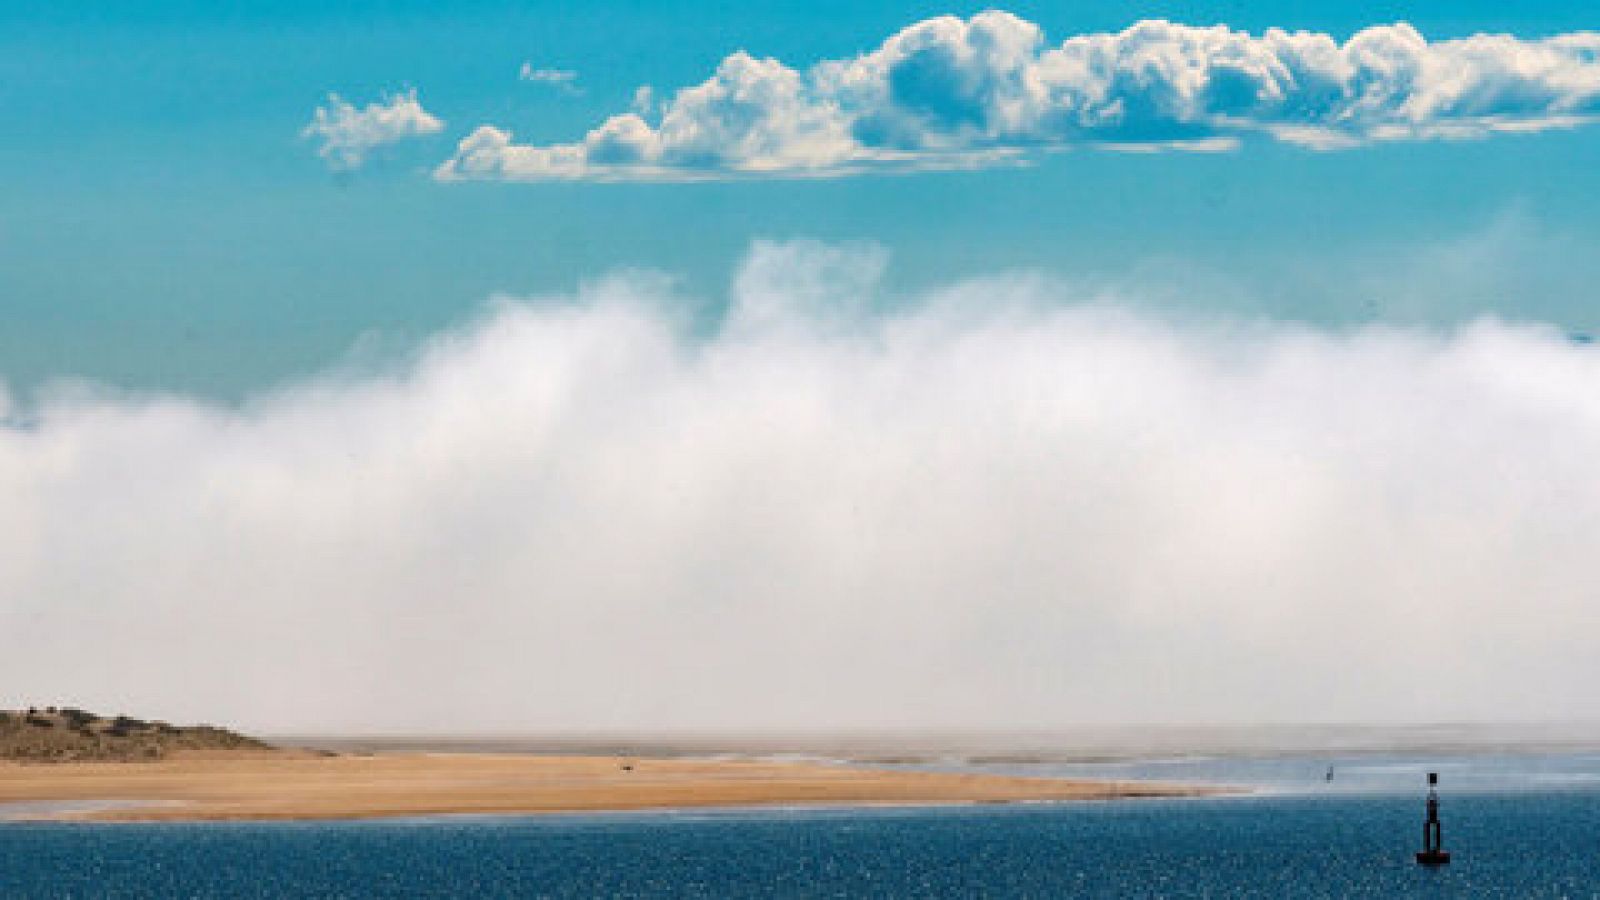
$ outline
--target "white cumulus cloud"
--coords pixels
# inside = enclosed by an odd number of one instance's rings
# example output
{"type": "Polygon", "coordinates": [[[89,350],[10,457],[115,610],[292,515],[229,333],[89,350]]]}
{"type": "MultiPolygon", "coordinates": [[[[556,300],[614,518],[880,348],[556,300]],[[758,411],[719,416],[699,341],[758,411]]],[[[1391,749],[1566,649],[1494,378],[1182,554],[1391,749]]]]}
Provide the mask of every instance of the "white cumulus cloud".
{"type": "Polygon", "coordinates": [[[334,171],[345,172],[360,169],[374,149],[406,139],[434,134],[442,130],[445,124],[424,109],[418,100],[414,89],[404,93],[392,95],[358,108],[335,94],[330,94],[326,105],[316,109],[312,120],[302,131],[302,136],[318,140],[318,153],[334,171]]]}
{"type": "Polygon", "coordinates": [[[735,278],[728,320],[707,336],[680,319],[667,278],[603,278],[568,296],[503,302],[390,372],[325,376],[230,408],[183,396],[130,396],[78,387],[0,401],[0,685],[20,702],[58,701],[279,729],[477,730],[1068,725],[1079,722],[1424,720],[1590,718],[1600,713],[1595,539],[1600,523],[1600,350],[1547,327],[1483,320],[1450,329],[1379,327],[1331,330],[1260,321],[1175,319],[1041,277],[1000,276],[948,284],[884,315],[878,249],[760,243],[735,278]]]}
{"type": "Polygon", "coordinates": [[[1431,42],[1405,23],[1366,28],[1343,42],[1323,33],[1274,29],[1255,35],[1223,26],[1197,27],[1156,20],[1142,21],[1121,32],[1077,35],[1051,45],[1037,25],[1005,12],[991,10],[966,19],[944,16],[914,23],[859,58],[823,61],[803,70],[740,51],[726,58],[708,81],[680,90],[656,112],[627,112],[610,117],[575,143],[520,145],[506,129],[483,124],[436,173],[440,179],[688,179],[767,175],[826,176],[880,168],[966,167],[993,164],[1050,150],[1087,145],[1138,148],[1223,149],[1252,134],[1325,149],[1376,141],[1472,137],[1577,125],[1600,116],[1600,33],[1581,32],[1534,40],[1489,34],[1431,42]]]}

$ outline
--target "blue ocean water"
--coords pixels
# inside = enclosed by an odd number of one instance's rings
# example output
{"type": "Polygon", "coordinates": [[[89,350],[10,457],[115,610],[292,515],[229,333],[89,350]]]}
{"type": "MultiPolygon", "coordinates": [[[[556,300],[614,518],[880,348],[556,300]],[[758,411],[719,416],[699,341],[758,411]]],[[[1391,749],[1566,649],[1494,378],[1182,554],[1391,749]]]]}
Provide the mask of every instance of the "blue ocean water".
{"type": "Polygon", "coordinates": [[[464,817],[334,823],[108,825],[12,822],[0,825],[0,897],[443,897],[447,896],[652,897],[1477,896],[1600,897],[1600,792],[1579,781],[1551,790],[1528,786],[1444,793],[1444,842],[1456,859],[1438,871],[1417,867],[1410,856],[1421,840],[1421,791],[1284,791],[1239,797],[919,809],[742,810],[508,818],[464,817]]]}

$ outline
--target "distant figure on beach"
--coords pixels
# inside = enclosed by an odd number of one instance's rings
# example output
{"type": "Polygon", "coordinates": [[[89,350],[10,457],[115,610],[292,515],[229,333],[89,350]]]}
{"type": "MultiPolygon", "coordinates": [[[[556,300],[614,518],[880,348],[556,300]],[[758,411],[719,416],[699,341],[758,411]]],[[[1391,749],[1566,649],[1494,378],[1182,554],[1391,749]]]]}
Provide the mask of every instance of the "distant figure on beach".
{"type": "Polygon", "coordinates": [[[1325,777],[1325,782],[1331,783],[1334,779],[1334,767],[1330,765],[1327,770],[1325,777]]]}

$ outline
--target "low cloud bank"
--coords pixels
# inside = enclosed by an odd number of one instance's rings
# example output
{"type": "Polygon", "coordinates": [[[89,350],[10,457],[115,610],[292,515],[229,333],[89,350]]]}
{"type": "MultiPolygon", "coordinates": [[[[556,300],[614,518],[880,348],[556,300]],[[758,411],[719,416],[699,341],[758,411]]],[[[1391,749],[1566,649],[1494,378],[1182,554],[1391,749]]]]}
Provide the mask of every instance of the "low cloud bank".
{"type": "Polygon", "coordinates": [[[1595,717],[1599,673],[1600,351],[1545,327],[1484,320],[1449,331],[1374,327],[1339,332],[1271,323],[1181,321],[1038,277],[996,277],[948,285],[887,316],[876,311],[881,252],[798,243],[757,245],[734,281],[731,313],[712,335],[694,335],[662,279],[623,276],[589,284],[572,297],[500,302],[480,320],[434,340],[410,363],[390,373],[328,376],[228,409],[181,397],[131,397],[77,387],[0,405],[0,682],[14,702],[47,700],[277,729],[511,730],[674,727],[1049,726],[1083,722],[1413,720],[1595,717]]]}
{"type": "Polygon", "coordinates": [[[1533,40],[1490,34],[1430,42],[1407,23],[1369,27],[1342,42],[1325,33],[1271,29],[1258,36],[1224,26],[1198,27],[1147,19],[1121,32],[1077,35],[1051,46],[1038,25],[1001,10],[963,19],[947,15],[914,23],[857,58],[823,61],[805,70],[741,51],[728,56],[707,81],[678,91],[660,110],[612,115],[577,142],[546,145],[518,144],[507,129],[485,124],[468,135],[435,174],[442,179],[683,179],[772,176],[832,176],[867,170],[972,167],[1013,162],[1038,152],[1080,146],[1217,151],[1255,133],[1324,150],[1376,141],[1482,137],[1496,132],[1534,131],[1591,122],[1600,112],[1600,33],[1580,32],[1533,40]]]}

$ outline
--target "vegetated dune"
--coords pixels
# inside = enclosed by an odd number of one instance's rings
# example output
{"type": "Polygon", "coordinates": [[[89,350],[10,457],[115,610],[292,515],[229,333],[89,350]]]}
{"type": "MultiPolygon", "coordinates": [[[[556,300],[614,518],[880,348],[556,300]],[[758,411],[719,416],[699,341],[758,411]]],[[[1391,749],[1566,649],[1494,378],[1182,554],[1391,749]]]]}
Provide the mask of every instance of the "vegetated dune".
{"type": "Polygon", "coordinates": [[[0,712],[0,760],[47,763],[66,762],[131,762],[163,760],[174,756],[207,755],[256,755],[276,752],[269,744],[225,729],[207,725],[177,726],[161,721],[146,721],[125,716],[105,717],[76,708],[51,706],[0,712]]]}

